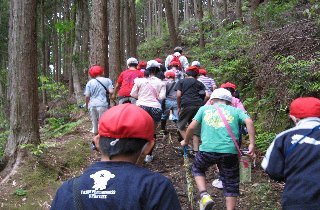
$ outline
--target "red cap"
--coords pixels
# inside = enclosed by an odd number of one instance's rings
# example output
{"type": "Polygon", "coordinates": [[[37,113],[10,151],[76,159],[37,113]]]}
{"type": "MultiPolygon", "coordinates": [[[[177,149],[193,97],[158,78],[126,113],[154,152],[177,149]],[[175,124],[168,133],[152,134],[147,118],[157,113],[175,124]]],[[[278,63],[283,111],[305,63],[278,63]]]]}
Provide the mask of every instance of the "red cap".
{"type": "Polygon", "coordinates": [[[227,83],[223,83],[221,86],[221,88],[234,88],[232,89],[236,90],[236,85],[232,83],[228,82],[227,83]]]}
{"type": "Polygon", "coordinates": [[[196,71],[198,75],[199,73],[199,68],[196,66],[189,66],[186,70],[186,72],[191,71],[196,71]]]}
{"type": "Polygon", "coordinates": [[[147,65],[147,63],[143,61],[140,61],[138,65],[140,68],[145,69],[147,65]]]}
{"type": "Polygon", "coordinates": [[[174,66],[181,67],[180,63],[176,61],[172,61],[172,63],[171,61],[169,65],[170,67],[174,66]]]}
{"type": "Polygon", "coordinates": [[[307,97],[301,98],[303,97],[299,98],[298,98],[293,101],[290,106],[290,115],[292,115],[296,117],[297,118],[301,118],[299,119],[310,117],[320,117],[320,101],[318,98],[312,97],[307,97]]]}
{"type": "Polygon", "coordinates": [[[89,69],[89,73],[90,77],[96,77],[103,74],[104,72],[104,68],[101,66],[93,66],[89,69]]]}
{"type": "Polygon", "coordinates": [[[158,58],[155,58],[157,59],[153,59],[155,60],[159,63],[162,64],[162,59],[158,58]]]}
{"type": "Polygon", "coordinates": [[[102,136],[112,138],[137,138],[144,139],[150,141],[154,141],[154,122],[152,118],[146,111],[139,107],[133,104],[130,104],[126,104],[118,105],[111,108],[104,113],[101,117],[99,121],[99,134],[102,136]]]}
{"type": "Polygon", "coordinates": [[[207,75],[207,71],[204,69],[199,69],[199,74],[203,75],[207,75]]]}
{"type": "Polygon", "coordinates": [[[172,71],[166,71],[165,73],[165,77],[169,78],[170,77],[176,78],[174,77],[176,76],[175,73],[172,71]]]}

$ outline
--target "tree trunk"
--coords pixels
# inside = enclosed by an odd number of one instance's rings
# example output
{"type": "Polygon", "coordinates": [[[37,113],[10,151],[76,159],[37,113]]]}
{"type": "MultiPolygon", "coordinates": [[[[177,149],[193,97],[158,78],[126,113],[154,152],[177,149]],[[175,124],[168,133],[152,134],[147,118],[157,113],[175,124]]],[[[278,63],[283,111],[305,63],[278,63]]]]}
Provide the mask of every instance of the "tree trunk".
{"type": "MultiPolygon", "coordinates": [[[[89,37],[90,19],[90,15],[88,6],[88,2],[89,1],[85,0],[83,2],[83,16],[82,18],[83,22],[81,25],[81,38],[82,36],[81,43],[81,56],[80,58],[83,64],[82,66],[81,73],[81,81],[83,82],[87,80],[87,72],[89,64],[89,37]]],[[[108,66],[107,62],[106,65],[107,66],[108,66]]]]}
{"type": "Polygon", "coordinates": [[[235,15],[236,13],[236,18],[242,22],[243,21],[242,16],[242,0],[236,0],[236,8],[235,15]]]}
{"type": "Polygon", "coordinates": [[[229,24],[228,23],[228,7],[227,0],[223,0],[223,25],[229,24]]]}
{"type": "Polygon", "coordinates": [[[19,148],[20,145],[29,143],[36,144],[40,144],[38,117],[38,100],[37,65],[36,25],[36,15],[37,0],[26,0],[22,1],[18,0],[11,0],[10,5],[9,43],[9,88],[10,110],[10,127],[8,141],[5,150],[6,169],[1,174],[5,174],[8,172],[15,166],[19,164],[16,160],[17,157],[21,157],[22,152],[19,148]]]}
{"type": "MultiPolygon", "coordinates": [[[[108,43],[107,24],[107,1],[103,0],[92,0],[91,16],[90,35],[90,47],[91,45],[90,54],[90,66],[97,65],[99,65],[107,69],[106,62],[108,54],[108,43]]],[[[119,17],[120,13],[117,17],[118,19],[119,17]]]]}
{"type": "Polygon", "coordinates": [[[258,30],[259,30],[260,26],[260,24],[258,16],[255,14],[260,2],[260,0],[251,0],[251,10],[250,8],[251,16],[251,28],[253,31],[258,30]]]}
{"type": "MultiPolygon", "coordinates": [[[[39,26],[40,30],[41,37],[40,44],[41,48],[40,50],[41,54],[40,59],[41,57],[41,63],[40,67],[42,74],[43,78],[47,76],[47,72],[46,53],[46,36],[45,23],[44,4],[44,0],[41,0],[39,6],[40,28],[39,26]]],[[[47,96],[45,88],[42,88],[42,103],[45,105],[47,105],[47,96]]]]}
{"type": "Polygon", "coordinates": [[[133,57],[137,57],[137,28],[136,15],[135,0],[129,0],[129,7],[130,17],[129,21],[131,25],[130,26],[130,50],[129,54],[133,57]]]}
{"type": "Polygon", "coordinates": [[[121,71],[121,65],[120,44],[120,22],[119,18],[120,14],[120,2],[117,0],[110,0],[110,10],[109,8],[110,14],[110,26],[109,31],[110,31],[109,35],[110,41],[110,45],[109,43],[110,48],[109,55],[110,53],[109,66],[109,78],[114,82],[117,78],[121,71]]]}
{"type": "Polygon", "coordinates": [[[199,43],[201,49],[203,50],[205,46],[205,41],[204,32],[203,15],[203,5],[202,0],[196,0],[197,2],[197,6],[198,12],[197,10],[198,18],[199,22],[200,20],[200,32],[199,30],[200,34],[199,43]]]}
{"type": "Polygon", "coordinates": [[[171,3],[170,0],[164,0],[166,15],[167,22],[169,30],[171,44],[172,48],[173,48],[178,45],[177,33],[176,32],[174,20],[173,16],[171,3]]]}
{"type": "Polygon", "coordinates": [[[83,21],[82,20],[83,15],[84,3],[85,0],[77,0],[76,3],[76,9],[75,34],[75,39],[73,49],[72,69],[72,73],[73,87],[77,104],[82,104],[83,102],[82,91],[80,83],[79,74],[81,67],[80,63],[80,58],[81,50],[80,52],[81,34],[81,25],[83,21]]]}

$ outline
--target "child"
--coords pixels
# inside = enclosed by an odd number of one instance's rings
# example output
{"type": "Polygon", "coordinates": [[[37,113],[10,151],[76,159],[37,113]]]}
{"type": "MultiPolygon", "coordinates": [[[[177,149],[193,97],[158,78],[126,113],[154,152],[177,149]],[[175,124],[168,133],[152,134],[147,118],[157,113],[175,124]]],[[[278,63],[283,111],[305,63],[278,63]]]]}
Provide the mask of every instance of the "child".
{"type": "Polygon", "coordinates": [[[170,113],[170,111],[172,111],[173,121],[176,122],[178,118],[178,110],[176,98],[176,94],[175,85],[176,85],[175,78],[175,74],[174,72],[169,70],[165,72],[165,76],[167,80],[166,87],[166,99],[164,99],[162,109],[163,112],[161,118],[161,131],[164,133],[166,133],[166,121],[168,120],[170,113]]]}
{"type": "Polygon", "coordinates": [[[201,138],[202,142],[200,146],[199,151],[196,155],[192,168],[192,172],[194,176],[201,197],[200,204],[200,210],[207,210],[211,209],[213,205],[213,201],[210,195],[207,193],[205,172],[207,171],[209,167],[215,164],[218,166],[223,185],[223,192],[226,199],[226,204],[227,210],[234,210],[236,205],[236,197],[239,196],[239,162],[236,148],[217,109],[219,108],[224,115],[234,134],[237,138],[239,134],[238,123],[244,123],[247,125],[250,142],[248,155],[254,155],[255,140],[254,133],[255,133],[253,123],[249,116],[239,109],[230,106],[232,98],[231,93],[223,88],[219,88],[214,90],[210,98],[214,104],[213,106],[205,106],[201,107],[193,119],[187,130],[185,139],[181,143],[182,146],[188,145],[189,141],[198,125],[201,125],[201,138]]]}
{"type": "Polygon", "coordinates": [[[104,74],[104,68],[100,66],[92,66],[89,70],[89,75],[92,79],[86,84],[85,93],[84,92],[86,103],[86,109],[88,109],[91,117],[92,123],[92,128],[91,132],[97,135],[98,131],[98,121],[103,113],[108,107],[109,106],[107,98],[111,94],[113,93],[113,87],[112,82],[109,78],[105,78],[101,76],[104,74]]]}
{"type": "Polygon", "coordinates": [[[136,101],[136,99],[130,96],[130,93],[134,84],[134,79],[136,78],[140,78],[144,77],[144,73],[137,69],[138,64],[138,60],[132,57],[127,60],[127,63],[128,69],[124,70],[119,76],[116,84],[114,93],[112,95],[112,99],[115,99],[118,91],[119,89],[119,104],[128,103],[133,103],[133,105],[136,101]]]}
{"type": "MultiPolygon", "coordinates": [[[[139,78],[135,79],[133,88],[130,94],[132,97],[137,98],[136,105],[147,111],[154,120],[155,130],[158,122],[159,123],[161,119],[162,110],[161,105],[159,101],[165,98],[166,89],[165,87],[165,83],[155,76],[159,71],[160,64],[156,60],[151,60],[147,62],[147,71],[149,72],[149,76],[144,78],[139,78]]],[[[146,156],[146,162],[151,162],[153,158],[151,153],[146,156]]]]}
{"type": "Polygon", "coordinates": [[[285,183],[284,191],[282,195],[282,208],[285,210],[300,210],[304,209],[313,210],[319,209],[320,199],[320,187],[319,183],[320,175],[319,171],[320,167],[319,155],[320,153],[320,102],[319,98],[311,97],[304,97],[293,100],[290,106],[290,114],[289,116],[295,124],[295,127],[278,134],[269,147],[263,160],[261,165],[268,175],[273,179],[277,181],[284,181],[285,183]]]}
{"type": "Polygon", "coordinates": [[[115,210],[126,209],[135,210],[148,209],[171,210],[179,210],[181,209],[177,195],[173,186],[169,179],[162,175],[136,165],[154,146],[154,126],[152,118],[142,109],[132,104],[123,104],[111,108],[102,116],[99,125],[99,134],[93,140],[97,151],[101,152],[101,161],[94,163],[80,176],[66,181],[58,190],[51,206],[51,210],[72,209],[89,209],[100,210],[110,209],[115,210]]]}

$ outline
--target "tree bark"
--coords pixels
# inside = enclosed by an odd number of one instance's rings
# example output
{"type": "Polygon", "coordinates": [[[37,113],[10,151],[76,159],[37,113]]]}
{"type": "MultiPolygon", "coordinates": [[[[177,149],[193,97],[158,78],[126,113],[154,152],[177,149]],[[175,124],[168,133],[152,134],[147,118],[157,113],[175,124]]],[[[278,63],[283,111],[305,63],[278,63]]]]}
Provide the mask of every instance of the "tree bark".
{"type": "Polygon", "coordinates": [[[6,167],[2,174],[10,171],[15,166],[19,164],[15,159],[20,156],[22,152],[19,148],[20,145],[29,143],[36,144],[40,144],[38,117],[38,100],[37,65],[36,25],[36,16],[37,0],[26,0],[22,1],[18,0],[11,0],[10,5],[9,43],[9,88],[10,110],[10,127],[8,141],[5,150],[5,159],[7,163],[6,167]]]}
{"type": "Polygon", "coordinates": [[[130,12],[129,20],[131,21],[129,21],[131,25],[130,26],[130,55],[133,57],[137,57],[137,36],[136,15],[135,0],[129,0],[129,14],[130,12]]]}
{"type": "MultiPolygon", "coordinates": [[[[103,0],[92,0],[91,16],[90,33],[90,47],[91,45],[90,54],[90,66],[97,65],[99,65],[107,69],[106,62],[108,54],[108,37],[107,30],[108,32],[107,25],[107,1],[103,0]]],[[[120,13],[117,17],[118,19],[119,17],[120,13]]]]}
{"type": "Polygon", "coordinates": [[[198,19],[200,23],[200,27],[199,34],[200,32],[199,42],[200,48],[203,50],[205,46],[205,41],[204,32],[203,15],[203,4],[202,0],[196,0],[197,2],[197,9],[198,19]]]}
{"type": "Polygon", "coordinates": [[[114,82],[117,78],[121,71],[121,65],[120,44],[120,18],[119,20],[120,12],[120,2],[117,0],[110,0],[110,10],[109,8],[110,14],[110,24],[109,31],[110,45],[109,43],[110,48],[109,55],[110,53],[109,66],[109,78],[114,82]]]}
{"type": "Polygon", "coordinates": [[[75,34],[75,38],[72,55],[73,53],[72,66],[72,75],[73,87],[77,104],[82,104],[83,100],[82,93],[82,89],[81,89],[79,73],[81,68],[80,61],[80,57],[81,53],[80,49],[81,37],[81,25],[83,21],[82,19],[83,15],[85,0],[77,0],[76,3],[76,9],[75,34]]]}
{"type": "Polygon", "coordinates": [[[178,42],[177,35],[175,27],[174,19],[172,11],[172,6],[170,0],[164,0],[166,15],[167,22],[169,30],[171,45],[172,48],[178,45],[178,42]]]}
{"type": "Polygon", "coordinates": [[[260,0],[251,0],[251,6],[250,10],[251,14],[251,29],[254,31],[259,30],[260,26],[260,24],[258,16],[255,14],[260,2],[260,0]]]}
{"type": "Polygon", "coordinates": [[[236,6],[235,10],[236,8],[235,15],[236,13],[236,18],[242,22],[242,0],[236,0],[236,6]]]}

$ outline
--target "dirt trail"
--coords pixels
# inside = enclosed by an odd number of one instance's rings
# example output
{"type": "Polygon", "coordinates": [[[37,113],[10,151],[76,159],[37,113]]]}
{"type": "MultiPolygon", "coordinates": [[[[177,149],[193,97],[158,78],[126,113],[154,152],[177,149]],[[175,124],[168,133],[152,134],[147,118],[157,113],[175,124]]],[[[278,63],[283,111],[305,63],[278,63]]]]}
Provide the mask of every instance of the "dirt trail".
{"type": "MultiPolygon", "coordinates": [[[[27,171],[28,158],[26,158],[25,165],[21,166],[21,171],[14,176],[6,185],[0,188],[7,189],[0,194],[0,209],[6,209],[14,207],[14,209],[46,209],[50,208],[50,204],[57,188],[62,183],[59,181],[64,181],[79,174],[90,164],[95,161],[99,160],[99,156],[96,152],[92,153],[84,153],[84,162],[80,167],[75,170],[68,168],[69,167],[58,162],[66,157],[57,157],[64,152],[70,159],[70,151],[67,145],[77,138],[78,144],[83,144],[85,148],[89,148],[89,140],[94,136],[89,132],[91,124],[89,120],[86,120],[85,123],[77,127],[75,131],[60,138],[46,141],[46,143],[58,142],[58,145],[52,148],[45,154],[43,162],[49,163],[53,162],[50,167],[57,169],[59,168],[58,176],[54,183],[39,189],[42,194],[46,194],[46,197],[40,199],[38,195],[29,193],[25,196],[19,197],[13,194],[17,188],[23,188],[28,191],[34,187],[27,183],[23,180],[24,172],[27,171]]],[[[144,166],[156,172],[158,172],[168,177],[172,182],[177,192],[183,210],[187,210],[191,209],[188,201],[186,184],[185,171],[183,164],[183,156],[173,148],[180,145],[177,140],[176,129],[173,124],[169,124],[169,134],[165,136],[158,135],[156,145],[154,151],[154,160],[150,163],[144,164],[144,166]]],[[[279,193],[282,185],[276,183],[270,182],[267,176],[261,170],[258,162],[258,167],[253,169],[252,174],[252,183],[246,184],[241,184],[240,190],[241,194],[238,204],[238,209],[280,209],[279,200],[279,193]]],[[[208,191],[213,197],[215,204],[215,209],[225,209],[225,203],[222,191],[211,186],[211,183],[218,175],[212,167],[207,174],[207,185],[208,191]]],[[[199,197],[197,193],[196,187],[194,187],[194,193],[196,208],[193,209],[199,209],[197,202],[199,197]]]]}

